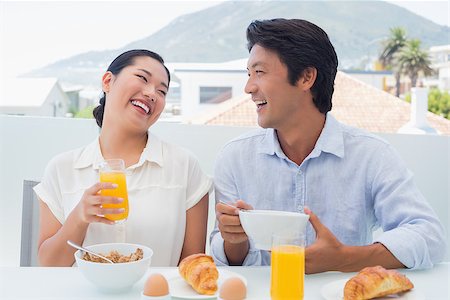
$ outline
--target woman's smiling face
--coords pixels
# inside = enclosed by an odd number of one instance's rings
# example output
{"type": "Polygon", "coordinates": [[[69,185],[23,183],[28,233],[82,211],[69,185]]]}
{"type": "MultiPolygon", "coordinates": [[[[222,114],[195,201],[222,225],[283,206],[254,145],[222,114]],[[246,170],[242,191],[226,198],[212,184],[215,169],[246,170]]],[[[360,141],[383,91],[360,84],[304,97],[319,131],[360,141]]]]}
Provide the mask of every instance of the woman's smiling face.
{"type": "Polygon", "coordinates": [[[165,98],[168,91],[169,79],[165,67],[157,60],[147,56],[138,56],[133,59],[133,64],[122,69],[119,74],[115,75],[107,71],[103,77],[103,89],[106,95],[105,111],[103,124],[122,122],[126,128],[133,129],[140,131],[147,131],[149,127],[157,121],[165,106],[165,98]]]}

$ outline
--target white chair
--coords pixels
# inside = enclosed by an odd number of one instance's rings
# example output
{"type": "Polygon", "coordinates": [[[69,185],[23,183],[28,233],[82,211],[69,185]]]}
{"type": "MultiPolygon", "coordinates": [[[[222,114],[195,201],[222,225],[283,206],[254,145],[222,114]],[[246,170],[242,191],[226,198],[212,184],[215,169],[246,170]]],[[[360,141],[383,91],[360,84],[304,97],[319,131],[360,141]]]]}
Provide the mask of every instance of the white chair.
{"type": "Polygon", "coordinates": [[[27,180],[24,180],[23,185],[23,195],[22,218],[21,241],[20,262],[20,266],[39,266],[37,257],[38,247],[39,219],[39,204],[38,199],[32,188],[39,182],[27,180]]]}

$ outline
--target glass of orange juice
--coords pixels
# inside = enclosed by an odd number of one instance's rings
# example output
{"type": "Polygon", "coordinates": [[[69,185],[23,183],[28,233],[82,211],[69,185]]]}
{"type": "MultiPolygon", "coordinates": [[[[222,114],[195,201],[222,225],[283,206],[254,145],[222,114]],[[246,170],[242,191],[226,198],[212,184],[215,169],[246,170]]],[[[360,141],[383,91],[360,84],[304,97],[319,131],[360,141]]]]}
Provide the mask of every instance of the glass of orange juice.
{"type": "Polygon", "coordinates": [[[298,233],[291,235],[280,235],[274,234],[272,237],[271,260],[271,300],[292,300],[303,299],[304,295],[305,254],[305,243],[304,234],[300,233],[298,233]]]}
{"type": "Polygon", "coordinates": [[[122,203],[113,204],[111,203],[107,203],[102,205],[103,208],[123,208],[126,210],[122,213],[118,214],[108,214],[104,216],[104,217],[117,223],[122,223],[127,219],[129,211],[128,198],[127,188],[126,184],[125,165],[124,161],[121,159],[109,159],[102,162],[99,167],[100,178],[100,182],[107,182],[114,183],[118,185],[118,187],[114,189],[104,189],[100,191],[101,195],[106,196],[118,197],[123,199],[122,203]]]}

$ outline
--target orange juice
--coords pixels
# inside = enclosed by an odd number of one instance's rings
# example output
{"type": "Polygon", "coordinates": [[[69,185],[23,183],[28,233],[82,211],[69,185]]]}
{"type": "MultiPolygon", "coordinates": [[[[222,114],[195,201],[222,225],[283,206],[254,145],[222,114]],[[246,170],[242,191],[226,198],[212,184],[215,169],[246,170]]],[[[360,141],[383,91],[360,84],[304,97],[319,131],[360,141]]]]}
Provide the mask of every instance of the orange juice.
{"type": "Polygon", "coordinates": [[[304,291],[305,254],[304,247],[295,245],[279,245],[273,247],[271,253],[271,300],[292,300],[303,299],[304,291]]]}
{"type": "Polygon", "coordinates": [[[125,173],[121,172],[116,172],[112,171],[110,172],[100,172],[100,182],[109,182],[114,183],[118,185],[118,187],[114,189],[105,189],[101,190],[101,195],[105,196],[109,196],[122,198],[125,200],[121,203],[115,204],[103,204],[102,207],[105,208],[123,208],[126,210],[120,214],[115,214],[105,215],[105,218],[110,219],[108,220],[118,221],[127,219],[129,210],[128,203],[128,197],[126,183],[126,178],[125,173]]]}

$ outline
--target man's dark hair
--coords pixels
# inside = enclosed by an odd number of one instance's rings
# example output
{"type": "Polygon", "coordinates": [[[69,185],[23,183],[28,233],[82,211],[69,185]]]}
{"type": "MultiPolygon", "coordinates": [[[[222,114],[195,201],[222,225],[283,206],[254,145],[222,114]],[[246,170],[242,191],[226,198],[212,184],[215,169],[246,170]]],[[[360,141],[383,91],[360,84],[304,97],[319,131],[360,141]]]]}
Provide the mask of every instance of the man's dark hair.
{"type": "Polygon", "coordinates": [[[317,71],[317,77],[311,89],[313,97],[314,103],[321,113],[325,113],[331,110],[332,106],[332,95],[334,91],[334,82],[337,71],[338,59],[333,46],[324,30],[314,24],[304,20],[298,19],[283,19],[255,20],[247,28],[248,51],[256,44],[277,54],[283,64],[287,65],[289,84],[295,85],[307,67],[314,67],[317,71]]]}

